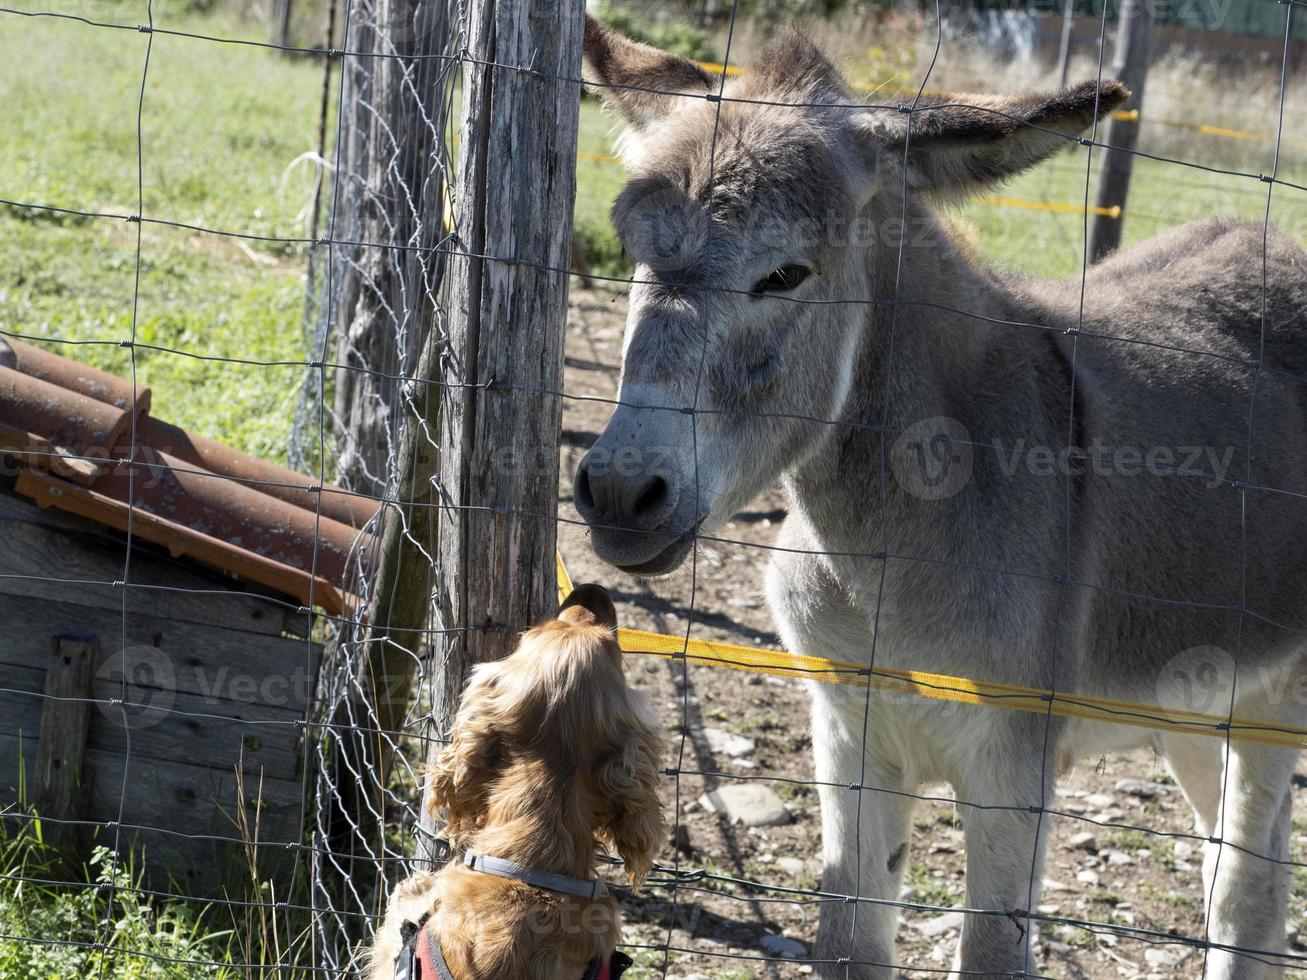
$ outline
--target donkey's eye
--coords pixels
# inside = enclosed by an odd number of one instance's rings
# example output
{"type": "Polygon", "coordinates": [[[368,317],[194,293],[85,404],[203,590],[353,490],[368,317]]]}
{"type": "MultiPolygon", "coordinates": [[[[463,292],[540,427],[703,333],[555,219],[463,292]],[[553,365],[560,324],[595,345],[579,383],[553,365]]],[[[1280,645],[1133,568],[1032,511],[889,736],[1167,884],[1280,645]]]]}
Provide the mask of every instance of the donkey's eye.
{"type": "Polygon", "coordinates": [[[755,284],[750,292],[757,294],[772,292],[787,292],[796,288],[809,276],[811,270],[804,266],[790,263],[775,270],[755,284]]]}

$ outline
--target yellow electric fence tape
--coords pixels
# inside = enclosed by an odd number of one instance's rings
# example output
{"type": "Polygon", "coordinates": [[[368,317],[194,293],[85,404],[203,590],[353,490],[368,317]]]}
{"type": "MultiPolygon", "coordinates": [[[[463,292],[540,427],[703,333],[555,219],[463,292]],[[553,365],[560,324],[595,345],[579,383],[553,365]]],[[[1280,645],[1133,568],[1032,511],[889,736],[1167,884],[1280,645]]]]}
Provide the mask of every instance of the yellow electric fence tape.
{"type": "Polygon", "coordinates": [[[995,196],[982,196],[975,199],[980,203],[1001,207],[1049,211],[1060,213],[1083,214],[1087,211],[1092,214],[1117,219],[1122,216],[1123,210],[1118,204],[1110,207],[1091,206],[1087,209],[1083,204],[1037,201],[1026,199],[995,196]]]}
{"type": "MultiPolygon", "coordinates": [[[[878,691],[964,704],[983,705],[1157,730],[1170,733],[1204,735],[1299,749],[1307,747],[1307,730],[1248,720],[1125,701],[1042,690],[925,672],[874,668],[780,651],[719,642],[691,639],[626,628],[618,628],[619,645],[625,653],[651,655],[667,659],[684,659],[691,663],[831,683],[865,686],[868,682],[878,691]]],[[[560,554],[557,559],[557,577],[560,601],[573,591],[571,581],[560,554]]]]}

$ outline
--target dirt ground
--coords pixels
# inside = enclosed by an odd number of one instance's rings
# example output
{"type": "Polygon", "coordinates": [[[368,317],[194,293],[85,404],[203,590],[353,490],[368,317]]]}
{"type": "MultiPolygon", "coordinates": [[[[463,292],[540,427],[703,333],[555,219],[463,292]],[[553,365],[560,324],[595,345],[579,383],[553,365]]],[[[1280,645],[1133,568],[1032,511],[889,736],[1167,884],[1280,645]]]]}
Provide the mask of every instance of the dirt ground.
{"type": "MultiPolygon", "coordinates": [[[[664,803],[675,829],[659,859],[662,864],[770,886],[765,889],[707,878],[648,888],[644,897],[626,899],[626,938],[641,970],[627,976],[662,976],[664,943],[672,947],[666,976],[692,979],[808,976],[813,967],[801,964],[815,935],[819,899],[799,893],[820,887],[820,818],[816,792],[799,781],[813,779],[806,692],[801,682],[710,667],[691,667],[683,689],[681,666],[650,657],[631,656],[627,666],[632,682],[649,692],[667,725],[672,766],[682,775],[665,779],[664,803]],[[793,820],[773,827],[735,827],[699,802],[704,792],[730,785],[767,785],[782,798],[793,820]],[[787,963],[776,954],[796,956],[800,963],[787,963]]],[[[1040,913],[1102,924],[1098,931],[1051,921],[1042,924],[1031,969],[1044,976],[1073,978],[1194,977],[1202,974],[1202,950],[1159,938],[1156,933],[1203,939],[1201,847],[1172,835],[1193,833],[1189,807],[1153,753],[1139,752],[1082,764],[1060,783],[1056,808],[1072,816],[1054,818],[1040,913]],[[1123,930],[1151,931],[1145,938],[1123,930]]],[[[942,784],[922,791],[939,800],[918,806],[898,932],[897,960],[905,976],[938,976],[950,966],[962,914],[934,911],[964,903],[963,811],[948,802],[952,791],[942,784]]],[[[604,582],[617,600],[622,625],[684,636],[692,584],[688,566],[669,577],[649,582],[616,571],[595,559],[573,505],[570,480],[576,463],[607,421],[611,405],[569,397],[564,409],[560,548],[574,580],[604,582]]],[[[692,632],[695,637],[763,646],[780,646],[761,593],[766,549],[716,544],[700,547],[692,632]]],[[[565,379],[569,395],[615,397],[626,303],[623,289],[573,290],[565,379]]],[[[775,490],[738,515],[721,536],[747,542],[768,543],[785,515],[785,499],[775,490]]],[[[1307,778],[1295,778],[1293,859],[1307,860],[1307,778]]],[[[1307,903],[1307,876],[1296,869],[1289,925],[1292,950],[1303,953],[1296,930],[1307,903]]]]}

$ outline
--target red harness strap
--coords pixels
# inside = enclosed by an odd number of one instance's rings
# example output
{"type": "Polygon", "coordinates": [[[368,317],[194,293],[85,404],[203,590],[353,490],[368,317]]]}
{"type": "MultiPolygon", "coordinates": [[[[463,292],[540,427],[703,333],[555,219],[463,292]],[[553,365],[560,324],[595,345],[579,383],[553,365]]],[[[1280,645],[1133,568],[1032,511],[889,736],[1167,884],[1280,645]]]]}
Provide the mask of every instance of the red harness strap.
{"type": "Polygon", "coordinates": [[[416,950],[417,976],[412,980],[454,980],[440,950],[438,942],[431,930],[429,922],[423,924],[416,937],[416,950]]]}

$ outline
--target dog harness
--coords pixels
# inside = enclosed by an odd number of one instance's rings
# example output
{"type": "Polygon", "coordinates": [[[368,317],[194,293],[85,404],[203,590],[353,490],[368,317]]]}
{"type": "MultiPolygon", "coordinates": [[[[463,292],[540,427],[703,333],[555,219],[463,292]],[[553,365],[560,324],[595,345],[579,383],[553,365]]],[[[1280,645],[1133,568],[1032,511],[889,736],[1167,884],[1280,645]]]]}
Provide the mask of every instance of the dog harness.
{"type": "MultiPolygon", "coordinates": [[[[473,871],[519,881],[539,889],[595,901],[607,894],[606,886],[598,879],[578,879],[552,872],[529,868],[504,859],[470,853],[464,855],[463,864],[473,871]]],[[[438,940],[429,929],[430,912],[415,923],[406,920],[401,927],[402,947],[395,964],[395,980],[455,980],[444,958],[438,940]]],[[[580,980],[618,980],[633,963],[630,956],[615,950],[608,964],[595,959],[589,965],[580,980]]]]}

